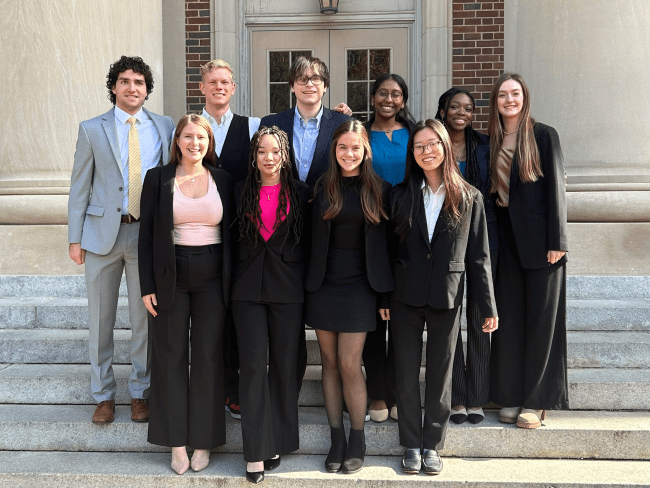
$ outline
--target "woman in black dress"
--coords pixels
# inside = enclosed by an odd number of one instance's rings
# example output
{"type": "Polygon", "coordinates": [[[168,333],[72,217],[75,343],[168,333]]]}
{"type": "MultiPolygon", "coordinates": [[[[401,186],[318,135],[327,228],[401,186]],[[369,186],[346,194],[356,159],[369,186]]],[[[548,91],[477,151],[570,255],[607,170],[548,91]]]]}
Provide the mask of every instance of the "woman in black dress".
{"type": "Polygon", "coordinates": [[[379,178],[372,168],[371,151],[366,131],[358,120],[349,120],[340,125],[333,135],[328,171],[316,183],[312,222],[312,253],[306,279],[307,298],[306,323],[316,330],[320,348],[323,371],[323,389],[328,420],[331,429],[332,445],[325,462],[326,469],[332,473],[342,469],[346,473],[353,473],[362,469],[365,452],[364,422],[367,404],[366,388],[361,366],[361,357],[367,331],[376,329],[375,315],[378,309],[377,294],[393,290],[393,284],[388,257],[386,238],[386,213],[384,209],[390,185],[379,178]],[[347,444],[342,421],[342,410],[344,398],[350,415],[351,429],[347,444]]]}
{"type": "Polygon", "coordinates": [[[492,335],[491,373],[491,400],[503,407],[498,420],[507,423],[516,423],[518,427],[531,429],[539,427],[548,409],[568,409],[566,314],[566,268],[568,244],[567,231],[566,186],[562,152],[558,135],[554,128],[534,121],[530,115],[530,99],[528,89],[522,77],[516,74],[504,73],[496,82],[491,92],[489,126],[492,174],[491,192],[495,195],[499,237],[499,254],[495,284],[497,305],[502,319],[500,331],[492,335]]]}
{"type": "Polygon", "coordinates": [[[298,393],[295,387],[299,335],[303,324],[304,278],[303,237],[309,189],[306,184],[292,177],[288,140],[285,132],[274,126],[260,128],[251,141],[250,160],[247,179],[237,184],[234,189],[239,237],[235,244],[232,292],[232,311],[237,332],[240,361],[240,392],[244,457],[248,463],[246,473],[248,480],[256,484],[264,479],[264,470],[273,469],[280,465],[280,455],[295,451],[299,446],[298,415],[298,393]],[[267,374],[267,349],[269,353],[269,365],[267,374]]]}
{"type": "MultiPolygon", "coordinates": [[[[442,122],[449,134],[455,159],[463,178],[482,193],[487,223],[492,277],[494,279],[498,254],[498,240],[496,218],[493,202],[490,193],[490,158],[489,138],[473,129],[472,124],[475,107],[475,99],[466,89],[454,87],[445,92],[440,98],[436,118],[442,122]]],[[[460,329],[454,359],[452,386],[452,414],[449,419],[459,424],[467,420],[475,424],[480,422],[485,418],[482,406],[490,401],[489,367],[490,363],[490,336],[482,331],[482,317],[474,295],[471,275],[468,272],[466,292],[467,346],[467,361],[465,362],[462,339],[460,329]]]]}

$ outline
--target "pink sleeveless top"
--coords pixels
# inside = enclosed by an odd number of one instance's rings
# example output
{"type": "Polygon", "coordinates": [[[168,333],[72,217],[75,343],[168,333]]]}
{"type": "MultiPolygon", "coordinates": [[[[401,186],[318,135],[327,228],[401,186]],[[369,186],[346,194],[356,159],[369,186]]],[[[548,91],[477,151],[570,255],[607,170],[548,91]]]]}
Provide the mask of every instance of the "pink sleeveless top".
{"type": "Polygon", "coordinates": [[[197,246],[221,243],[220,223],[223,215],[223,209],[222,202],[213,178],[209,176],[208,181],[208,191],[205,196],[197,199],[185,197],[174,179],[173,209],[174,231],[174,240],[175,244],[190,246],[197,246]]]}

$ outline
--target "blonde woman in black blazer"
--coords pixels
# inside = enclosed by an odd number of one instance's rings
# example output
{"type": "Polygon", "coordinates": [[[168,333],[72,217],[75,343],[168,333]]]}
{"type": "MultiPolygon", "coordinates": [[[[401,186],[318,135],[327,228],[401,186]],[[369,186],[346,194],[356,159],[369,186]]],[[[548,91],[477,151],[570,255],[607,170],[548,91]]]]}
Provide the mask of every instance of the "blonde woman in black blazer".
{"type": "Polygon", "coordinates": [[[523,78],[517,74],[505,73],[496,81],[491,94],[489,124],[492,176],[491,192],[495,195],[499,237],[499,254],[495,284],[496,299],[502,320],[500,330],[492,336],[491,373],[491,400],[502,406],[499,420],[529,429],[539,427],[548,410],[568,408],[566,316],[566,268],[568,244],[567,234],[566,185],[562,153],[558,135],[554,128],[535,122],[530,116],[530,96],[523,78]]]}
{"type": "Polygon", "coordinates": [[[323,389],[332,443],[325,465],[328,472],[355,473],[363,467],[365,448],[364,426],[367,404],[366,386],[361,367],[361,356],[367,332],[376,329],[377,295],[394,289],[388,258],[386,236],[386,212],[384,208],[390,185],[379,178],[372,168],[372,155],[366,131],[359,121],[351,119],[340,125],[334,133],[328,169],[316,184],[312,218],[312,250],[306,280],[307,297],[306,324],[316,329],[323,368],[323,389]],[[347,443],[342,421],[343,399],[349,411],[351,428],[347,443]]]}
{"type": "Polygon", "coordinates": [[[234,190],[237,215],[234,228],[238,235],[234,245],[234,263],[232,291],[232,312],[237,333],[240,359],[240,393],[244,458],[247,462],[246,476],[251,483],[260,483],[264,478],[264,472],[279,467],[282,455],[299,449],[297,370],[298,343],[303,321],[305,253],[309,249],[303,236],[308,235],[308,186],[292,176],[287,134],[276,127],[261,126],[252,139],[247,179],[236,185],[234,190]]]}
{"type": "Polygon", "coordinates": [[[409,139],[405,180],[391,191],[392,222],[395,230],[391,243],[395,289],[390,295],[390,309],[379,310],[383,317],[391,320],[396,362],[398,417],[400,444],[406,448],[402,462],[403,472],[417,474],[422,466],[426,474],[438,474],[442,469],[442,462],[437,451],[443,447],[451,409],[452,367],[458,334],[465,271],[472,273],[475,300],[484,318],[482,329],[485,334],[496,330],[498,321],[492,287],[487,226],[481,193],[464,181],[455,161],[449,136],[441,122],[429,119],[416,125],[409,139]],[[427,327],[426,362],[426,379],[423,422],[421,415],[419,377],[425,322],[427,327]]]}
{"type": "Polygon", "coordinates": [[[142,188],[138,256],[141,291],[146,308],[153,315],[152,336],[152,365],[148,441],[154,444],[172,447],[172,469],[181,475],[191,466],[195,472],[208,467],[210,450],[226,443],[223,401],[223,349],[222,338],[230,285],[230,179],[227,173],[214,167],[214,138],[208,121],[197,115],[186,115],[179,120],[174,137],[169,165],[148,170],[142,188]],[[192,369],[188,377],[190,341],[192,352],[192,369]],[[186,446],[195,448],[190,464],[186,446]],[[195,233],[198,226],[205,230],[200,235],[195,233]],[[220,207],[222,216],[215,227],[220,207]]]}

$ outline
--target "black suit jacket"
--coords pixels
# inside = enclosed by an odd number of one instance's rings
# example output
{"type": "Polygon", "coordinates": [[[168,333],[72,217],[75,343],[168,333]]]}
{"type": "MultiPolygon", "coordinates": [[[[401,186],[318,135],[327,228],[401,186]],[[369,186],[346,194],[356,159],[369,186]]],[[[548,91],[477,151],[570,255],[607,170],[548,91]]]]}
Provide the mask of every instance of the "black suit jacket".
{"type": "MultiPolygon", "coordinates": [[[[176,163],[150,169],[145,176],[141,197],[141,215],[138,248],[139,271],[141,292],[142,296],[155,293],[157,297],[158,307],[164,310],[170,310],[173,302],[176,282],[176,269],[173,214],[173,198],[176,163]]],[[[223,205],[223,217],[220,225],[223,250],[223,266],[222,270],[224,302],[228,304],[231,275],[230,258],[230,177],[225,171],[206,165],[215,182],[223,205]]]]}
{"type": "MultiPolygon", "coordinates": [[[[328,109],[324,107],[317,140],[311,166],[305,183],[312,189],[315,185],[317,180],[326,170],[328,166],[329,152],[334,131],[344,122],[351,117],[328,109]]],[[[296,166],[295,155],[293,145],[293,126],[296,107],[277,114],[267,116],[262,118],[260,126],[264,126],[269,127],[274,125],[287,133],[290,149],[290,157],[292,164],[293,175],[295,179],[299,179],[299,174],[296,166]]]]}
{"type": "MultiPolygon", "coordinates": [[[[535,138],[539,151],[543,175],[536,182],[526,183],[520,182],[517,152],[513,157],[510,181],[508,210],[521,264],[525,269],[537,269],[549,266],[546,253],[550,250],[568,251],[566,192],[566,183],[562,152],[558,135],[554,128],[535,122],[534,129],[535,138]]],[[[565,255],[559,263],[566,262],[569,256],[565,255]]]]}
{"type": "MultiPolygon", "coordinates": [[[[266,242],[259,234],[257,244],[250,240],[239,236],[239,219],[235,217],[233,225],[233,237],[234,261],[231,300],[278,303],[302,303],[304,299],[304,279],[307,249],[304,236],[309,234],[308,220],[310,216],[308,203],[309,189],[305,183],[297,180],[295,182],[301,206],[303,225],[301,240],[297,243],[293,232],[294,218],[291,212],[266,242]]],[[[237,209],[241,204],[241,197],[245,181],[235,185],[235,202],[237,209]]]]}
{"type": "MultiPolygon", "coordinates": [[[[366,220],[365,227],[365,239],[366,271],[369,282],[373,290],[378,293],[386,293],[394,289],[395,285],[391,274],[387,243],[387,221],[382,219],[378,225],[369,224],[366,220]]],[[[312,209],[312,249],[306,279],[306,290],[312,292],[316,291],[320,288],[326,273],[326,269],[331,227],[331,219],[323,220],[324,194],[322,190],[317,193],[312,209]]],[[[387,208],[391,185],[384,181],[383,196],[384,207],[387,208]]]]}
{"type": "MultiPolygon", "coordinates": [[[[391,242],[392,265],[396,288],[390,295],[394,300],[416,307],[428,306],[439,309],[451,309],[462,305],[464,276],[466,269],[472,276],[468,282],[474,289],[474,296],[483,317],[493,317],[497,315],[492,282],[486,221],[482,197],[479,191],[472,187],[472,200],[471,207],[454,229],[450,226],[445,208],[441,210],[431,240],[429,240],[422,191],[416,192],[415,208],[419,209],[413,220],[413,225],[402,240],[394,234],[390,236],[391,242]]],[[[393,203],[406,189],[406,185],[398,185],[391,193],[391,208],[394,208],[393,203]]]]}

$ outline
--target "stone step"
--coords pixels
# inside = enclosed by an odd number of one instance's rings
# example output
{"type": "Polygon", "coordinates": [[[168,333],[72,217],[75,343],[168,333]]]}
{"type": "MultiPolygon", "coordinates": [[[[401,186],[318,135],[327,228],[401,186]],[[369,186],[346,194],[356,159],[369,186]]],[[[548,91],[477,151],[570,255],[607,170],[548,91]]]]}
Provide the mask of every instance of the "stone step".
{"type": "MultiPolygon", "coordinates": [[[[87,298],[28,296],[30,297],[18,297],[0,298],[0,329],[48,328],[75,329],[84,329],[88,327],[87,298]]],[[[631,299],[576,299],[568,300],[567,319],[568,330],[609,330],[650,331],[650,299],[641,298],[631,299]]],[[[129,328],[128,309],[128,299],[123,297],[118,300],[117,316],[115,327],[119,329],[129,328]]],[[[465,314],[462,314],[461,321],[465,326],[465,314]]]]}
{"type": "MultiPolygon", "coordinates": [[[[458,457],[491,458],[537,458],[650,460],[650,412],[612,412],[556,411],[550,412],[542,427],[532,431],[497,422],[497,411],[488,411],[485,420],[480,424],[450,425],[442,455],[458,457]]],[[[0,450],[37,451],[100,451],[161,452],[169,449],[147,443],[147,425],[130,421],[130,407],[117,406],[115,420],[111,425],[97,426],[90,422],[95,406],[39,405],[0,405],[0,450]]],[[[300,407],[300,454],[326,454],[329,449],[329,429],[324,407],[300,407]]],[[[390,420],[382,424],[366,423],[367,455],[400,455],[404,449],[399,445],[397,422],[390,420]]],[[[227,416],[227,443],[215,451],[241,453],[241,423],[227,416]]]]}
{"type": "MultiPolygon", "coordinates": [[[[572,331],[567,333],[568,341],[568,368],[641,368],[650,369],[650,332],[638,331],[628,332],[572,331]]],[[[87,343],[89,330],[45,329],[0,329],[0,363],[88,363],[87,343]]],[[[114,358],[115,365],[129,363],[130,340],[131,330],[118,330],[114,332],[115,353],[114,358]]],[[[307,330],[308,364],[320,364],[320,354],[315,331],[307,330]]],[[[425,352],[423,346],[422,357],[423,365],[425,352]]],[[[423,339],[426,343],[426,331],[423,339]]]]}
{"type": "MultiPolygon", "coordinates": [[[[11,364],[0,366],[0,404],[70,404],[91,405],[96,403],[90,393],[90,370],[88,365],[74,364],[11,364]]],[[[569,369],[569,405],[574,410],[650,410],[650,369],[569,369]]],[[[311,365],[307,368],[299,401],[300,406],[324,406],[321,379],[321,366],[311,365]]],[[[129,365],[115,365],[114,369],[117,385],[116,403],[125,405],[131,403],[127,385],[130,369],[129,365]]],[[[424,399],[424,367],[420,372],[421,398],[424,399]]]]}
{"type": "MultiPolygon", "coordinates": [[[[501,459],[443,458],[444,468],[439,476],[406,475],[401,472],[399,456],[366,456],[363,470],[353,475],[325,473],[323,455],[292,455],[283,456],[280,468],[265,474],[264,486],[274,488],[328,488],[334,485],[344,488],[417,488],[440,486],[447,488],[502,488],[506,487],[529,488],[553,487],[558,488],[647,488],[650,477],[650,463],[642,461],[620,461],[520,459],[501,459]]],[[[100,453],[78,452],[0,452],[0,485],[7,488],[32,488],[36,486],[56,486],[69,488],[104,487],[118,487],[159,488],[163,486],[202,488],[240,488],[248,485],[245,480],[245,462],[240,454],[212,454],[209,467],[198,473],[188,472],[180,477],[170,470],[170,453],[100,453]]]]}
{"type": "MultiPolygon", "coordinates": [[[[567,280],[567,298],[572,299],[611,299],[650,298],[650,276],[582,276],[568,275],[567,280]]],[[[85,277],[81,275],[47,276],[1,275],[0,280],[0,297],[86,297],[85,277]]],[[[123,276],[120,288],[120,296],[126,296],[126,285],[125,280],[123,276]]]]}

